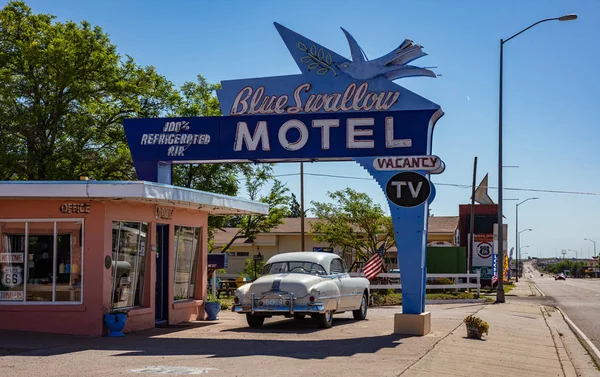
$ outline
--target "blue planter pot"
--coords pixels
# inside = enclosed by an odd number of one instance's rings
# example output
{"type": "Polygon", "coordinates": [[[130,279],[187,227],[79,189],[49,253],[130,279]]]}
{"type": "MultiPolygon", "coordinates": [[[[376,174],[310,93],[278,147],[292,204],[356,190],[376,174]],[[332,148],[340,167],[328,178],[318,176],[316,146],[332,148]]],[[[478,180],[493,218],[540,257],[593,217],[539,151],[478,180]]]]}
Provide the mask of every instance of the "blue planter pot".
{"type": "Polygon", "coordinates": [[[207,314],[207,320],[218,320],[217,316],[220,311],[220,302],[208,302],[206,303],[205,304],[205,310],[207,314]]]}
{"type": "Polygon", "coordinates": [[[124,335],[122,332],[127,320],[127,315],[120,313],[116,314],[112,313],[104,314],[104,321],[109,331],[108,337],[123,337],[124,335]]]}

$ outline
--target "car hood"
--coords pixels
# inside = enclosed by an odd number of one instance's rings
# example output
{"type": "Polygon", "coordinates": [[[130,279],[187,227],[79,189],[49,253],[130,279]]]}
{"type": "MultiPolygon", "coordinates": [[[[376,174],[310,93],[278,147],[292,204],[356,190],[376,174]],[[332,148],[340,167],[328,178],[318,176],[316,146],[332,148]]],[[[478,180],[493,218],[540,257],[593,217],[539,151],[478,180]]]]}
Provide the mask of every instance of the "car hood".
{"type": "Polygon", "coordinates": [[[266,275],[259,278],[254,282],[250,284],[247,295],[253,293],[257,296],[262,296],[267,293],[271,292],[288,293],[294,293],[295,297],[301,298],[307,295],[312,287],[322,281],[324,281],[322,277],[307,274],[293,273],[284,273],[282,274],[276,274],[266,275]]]}

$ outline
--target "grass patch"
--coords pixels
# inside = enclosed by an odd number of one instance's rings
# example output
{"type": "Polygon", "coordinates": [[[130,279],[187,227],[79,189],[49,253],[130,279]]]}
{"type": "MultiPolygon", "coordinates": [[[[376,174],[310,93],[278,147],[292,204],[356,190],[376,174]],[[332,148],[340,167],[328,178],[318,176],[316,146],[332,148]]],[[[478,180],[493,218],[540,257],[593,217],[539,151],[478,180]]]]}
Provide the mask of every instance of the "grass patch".
{"type": "Polygon", "coordinates": [[[430,293],[426,294],[426,299],[429,300],[443,300],[464,299],[472,299],[476,298],[476,294],[475,293],[465,292],[460,292],[456,293],[430,293]]]}
{"type": "Polygon", "coordinates": [[[372,292],[373,302],[373,306],[390,306],[401,305],[402,301],[402,294],[400,293],[382,291],[384,292],[372,292]]]}
{"type": "Polygon", "coordinates": [[[510,292],[511,290],[515,288],[515,286],[513,282],[508,282],[503,284],[503,289],[505,293],[505,294],[510,292]]]}
{"type": "MultiPolygon", "coordinates": [[[[382,291],[372,292],[373,302],[373,306],[394,306],[402,304],[402,295],[403,294],[387,290],[389,291],[382,291]]],[[[445,300],[470,299],[476,299],[476,293],[464,292],[454,292],[450,293],[426,293],[426,300],[445,300]]]]}

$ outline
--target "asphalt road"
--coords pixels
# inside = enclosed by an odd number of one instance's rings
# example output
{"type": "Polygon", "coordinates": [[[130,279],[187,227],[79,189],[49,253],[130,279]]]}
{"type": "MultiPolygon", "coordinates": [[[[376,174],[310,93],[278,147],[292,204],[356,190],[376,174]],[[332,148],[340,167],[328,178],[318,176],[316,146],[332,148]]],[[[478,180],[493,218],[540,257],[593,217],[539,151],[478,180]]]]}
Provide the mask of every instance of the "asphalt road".
{"type": "MultiPolygon", "coordinates": [[[[530,267],[531,275],[529,276],[535,284],[547,297],[561,308],[566,314],[586,335],[594,344],[598,348],[600,348],[600,279],[580,279],[568,278],[565,280],[555,280],[553,276],[546,274],[542,277],[539,271],[535,271],[530,267]]],[[[528,268],[528,264],[524,264],[524,269],[527,274],[528,268]]]]}

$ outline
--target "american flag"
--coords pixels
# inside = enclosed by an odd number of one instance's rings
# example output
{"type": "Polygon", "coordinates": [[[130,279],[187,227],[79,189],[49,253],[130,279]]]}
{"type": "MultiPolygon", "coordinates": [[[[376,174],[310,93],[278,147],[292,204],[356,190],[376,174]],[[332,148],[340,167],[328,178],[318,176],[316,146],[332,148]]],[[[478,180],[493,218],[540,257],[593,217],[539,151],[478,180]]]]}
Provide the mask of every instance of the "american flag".
{"type": "Polygon", "coordinates": [[[496,275],[495,274],[492,278],[492,285],[496,284],[498,281],[498,276],[496,275]]]}
{"type": "Polygon", "coordinates": [[[362,269],[362,271],[365,275],[366,278],[370,280],[374,278],[381,272],[383,264],[383,260],[379,254],[375,253],[365,264],[362,269]]]}

